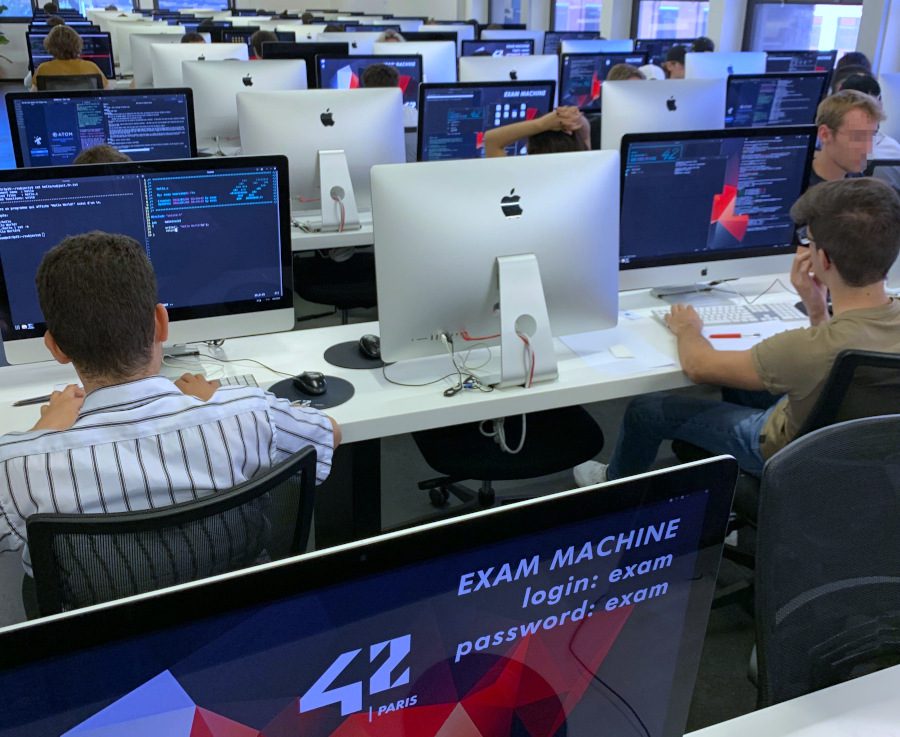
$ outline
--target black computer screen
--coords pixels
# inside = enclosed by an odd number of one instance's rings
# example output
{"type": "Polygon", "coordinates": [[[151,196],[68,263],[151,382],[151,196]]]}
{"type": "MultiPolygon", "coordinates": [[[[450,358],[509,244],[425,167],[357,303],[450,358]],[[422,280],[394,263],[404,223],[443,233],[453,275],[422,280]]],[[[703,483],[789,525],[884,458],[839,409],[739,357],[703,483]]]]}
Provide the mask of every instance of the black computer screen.
{"type": "MultiPolygon", "coordinates": [[[[503,125],[537,118],[551,111],[554,106],[555,82],[501,82],[497,83],[468,83],[424,84],[420,89],[418,160],[423,161],[475,158],[484,156],[483,138],[486,131],[503,125]]],[[[526,153],[524,140],[511,147],[509,154],[526,153]]]]}
{"type": "Polygon", "coordinates": [[[672,47],[677,45],[684,46],[689,50],[695,39],[637,39],[635,42],[635,51],[646,52],[648,55],[648,63],[662,66],[666,59],[667,54],[672,47]]]}
{"type": "Polygon", "coordinates": [[[788,212],[805,188],[816,137],[814,126],[688,133],[631,134],[623,138],[622,214],[620,224],[621,268],[640,268],[705,260],[773,254],[791,249],[795,228],[788,212]]]}
{"type": "Polygon", "coordinates": [[[308,86],[312,86],[317,77],[317,71],[316,56],[321,55],[327,55],[331,57],[349,56],[349,44],[345,42],[333,42],[311,43],[270,42],[263,44],[262,55],[264,59],[302,59],[306,62],[308,86]]]}
{"type": "Polygon", "coordinates": [[[725,127],[755,127],[789,125],[809,125],[815,122],[817,108],[826,90],[828,74],[816,72],[757,75],[735,75],[728,77],[725,120],[725,127]]]}
{"type": "Polygon", "coordinates": [[[405,107],[417,109],[419,88],[422,81],[422,55],[372,56],[360,56],[332,57],[323,55],[317,57],[317,84],[320,89],[352,89],[362,87],[362,79],[366,68],[374,64],[382,64],[395,68],[398,73],[400,87],[403,93],[403,103],[405,107]]]}
{"type": "MultiPolygon", "coordinates": [[[[110,33],[99,32],[80,34],[83,44],[82,59],[94,62],[108,79],[115,79],[115,69],[110,33]]],[[[36,69],[40,64],[53,58],[45,49],[43,43],[48,34],[41,32],[30,32],[26,33],[32,69],[36,69]]]]}
{"type": "Polygon", "coordinates": [[[555,55],[560,53],[562,40],[597,40],[600,36],[597,32],[585,31],[546,31],[544,37],[542,54],[555,55]]]}
{"type": "Polygon", "coordinates": [[[601,107],[601,88],[611,68],[617,64],[623,63],[638,66],[644,65],[647,55],[641,52],[630,53],[617,52],[615,53],[583,53],[562,55],[559,94],[559,104],[576,106],[585,111],[599,111],[601,107]]]}
{"type": "Polygon", "coordinates": [[[282,243],[282,200],[286,193],[286,160],[282,157],[249,157],[216,164],[196,160],[72,167],[25,171],[11,169],[0,176],[0,264],[2,268],[0,304],[4,340],[40,337],[45,330],[35,285],[35,275],[43,254],[69,235],[97,230],[128,235],[146,248],[157,276],[160,301],[170,309],[174,320],[265,310],[284,298],[286,288],[282,249],[291,247],[282,243]]]}
{"type": "Polygon", "coordinates": [[[834,66],[837,52],[833,50],[827,51],[799,51],[767,51],[766,72],[831,72],[834,66]]]}
{"type": "Polygon", "coordinates": [[[399,33],[401,30],[401,26],[396,24],[354,24],[345,26],[345,32],[384,32],[390,30],[395,31],[399,33]]]}
{"type": "Polygon", "coordinates": [[[527,56],[533,54],[534,46],[534,39],[522,39],[518,40],[462,40],[462,56],[527,56]]]}
{"type": "Polygon", "coordinates": [[[174,88],[163,90],[125,90],[80,92],[12,93],[5,96],[17,165],[24,167],[58,166],[68,164],[84,149],[101,144],[111,145],[135,160],[172,159],[188,158],[196,154],[192,95],[191,90],[174,88]]]}

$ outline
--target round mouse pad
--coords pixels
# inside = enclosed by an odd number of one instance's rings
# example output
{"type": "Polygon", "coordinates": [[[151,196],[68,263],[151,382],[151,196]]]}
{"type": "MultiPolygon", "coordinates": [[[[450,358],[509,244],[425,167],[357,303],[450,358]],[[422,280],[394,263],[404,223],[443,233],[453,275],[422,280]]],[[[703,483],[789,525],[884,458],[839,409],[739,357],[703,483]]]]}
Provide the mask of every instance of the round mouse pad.
{"type": "Polygon", "coordinates": [[[292,379],[286,379],[273,384],[268,390],[278,397],[287,399],[292,402],[304,402],[306,406],[322,410],[340,405],[351,399],[355,392],[353,384],[346,380],[335,376],[326,375],[326,392],[318,396],[310,396],[297,389],[293,384],[292,379]]]}
{"type": "Polygon", "coordinates": [[[357,340],[333,345],[325,351],[324,356],[325,361],[334,366],[349,369],[367,369],[380,368],[386,365],[381,359],[371,359],[362,354],[357,340]]]}

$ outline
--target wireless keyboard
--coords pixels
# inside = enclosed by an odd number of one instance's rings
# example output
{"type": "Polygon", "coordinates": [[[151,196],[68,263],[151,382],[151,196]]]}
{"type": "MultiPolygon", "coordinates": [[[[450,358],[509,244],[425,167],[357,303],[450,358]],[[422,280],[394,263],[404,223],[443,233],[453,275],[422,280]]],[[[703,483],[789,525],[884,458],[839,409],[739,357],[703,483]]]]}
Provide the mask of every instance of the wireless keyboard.
{"type": "Polygon", "coordinates": [[[246,375],[228,376],[218,379],[220,386],[245,386],[258,387],[258,384],[255,378],[252,374],[244,374],[246,375]]]}
{"type": "MultiPolygon", "coordinates": [[[[705,324],[709,326],[720,325],[755,323],[773,320],[789,321],[798,320],[805,320],[806,316],[795,307],[793,303],[782,302],[768,304],[750,305],[739,305],[733,304],[695,307],[698,314],[705,324]]],[[[668,309],[653,309],[652,313],[653,317],[664,322],[665,316],[670,313],[668,309]]]]}

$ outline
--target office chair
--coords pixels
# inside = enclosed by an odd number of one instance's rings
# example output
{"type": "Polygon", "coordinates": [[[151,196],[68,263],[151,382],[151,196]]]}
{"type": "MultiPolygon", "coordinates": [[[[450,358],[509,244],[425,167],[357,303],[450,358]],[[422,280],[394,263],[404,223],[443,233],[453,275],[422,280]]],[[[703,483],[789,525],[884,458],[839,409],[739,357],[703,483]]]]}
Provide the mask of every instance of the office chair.
{"type": "Polygon", "coordinates": [[[84,75],[39,75],[36,82],[38,91],[94,90],[99,90],[103,89],[103,81],[101,76],[96,74],[86,74],[84,75]]]}
{"type": "Polygon", "coordinates": [[[759,531],[755,577],[759,707],[769,706],[900,662],[900,502],[900,414],[845,421],[815,431],[791,443],[769,460],[763,471],[759,508],[759,531]]]}
{"type": "Polygon", "coordinates": [[[375,258],[373,253],[357,251],[346,261],[334,261],[326,254],[315,253],[311,256],[295,257],[293,262],[294,282],[294,290],[301,298],[310,302],[334,306],[341,314],[341,324],[347,324],[349,320],[349,310],[355,308],[371,308],[377,306],[377,296],[375,270],[375,258]]]}
{"type": "Polygon", "coordinates": [[[42,616],[149,591],[218,574],[301,553],[307,546],[311,526],[315,490],[316,452],[308,448],[231,490],[186,503],[146,511],[102,514],[37,514],[27,519],[27,536],[32,562],[38,608],[42,616]]]}

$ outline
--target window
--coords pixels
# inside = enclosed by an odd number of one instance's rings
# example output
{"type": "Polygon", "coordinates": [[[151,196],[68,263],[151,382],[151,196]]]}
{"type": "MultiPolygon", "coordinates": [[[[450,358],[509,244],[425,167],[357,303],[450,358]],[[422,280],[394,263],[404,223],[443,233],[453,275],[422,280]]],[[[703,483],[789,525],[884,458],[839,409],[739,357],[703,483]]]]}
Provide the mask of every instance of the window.
{"type": "Polygon", "coordinates": [[[526,9],[524,0],[491,0],[490,5],[490,23],[507,23],[518,24],[526,22],[526,9]]]}
{"type": "Polygon", "coordinates": [[[3,12],[4,17],[32,17],[33,11],[31,0],[5,0],[4,4],[8,6],[3,12]]]}
{"type": "Polygon", "coordinates": [[[745,28],[745,48],[752,50],[839,50],[839,56],[848,51],[855,50],[862,12],[862,2],[811,3],[787,0],[774,2],[763,0],[749,0],[747,11],[747,22],[745,28]]]}
{"type": "Polygon", "coordinates": [[[668,38],[691,39],[706,35],[708,23],[709,3],[705,0],[640,0],[635,4],[632,28],[636,38],[649,39],[664,39],[668,38]]]}
{"type": "Polygon", "coordinates": [[[553,0],[551,29],[562,31],[588,31],[601,32],[602,0],[553,0]]]}

